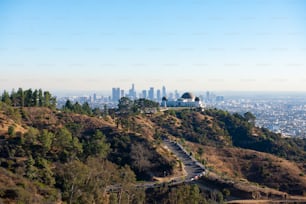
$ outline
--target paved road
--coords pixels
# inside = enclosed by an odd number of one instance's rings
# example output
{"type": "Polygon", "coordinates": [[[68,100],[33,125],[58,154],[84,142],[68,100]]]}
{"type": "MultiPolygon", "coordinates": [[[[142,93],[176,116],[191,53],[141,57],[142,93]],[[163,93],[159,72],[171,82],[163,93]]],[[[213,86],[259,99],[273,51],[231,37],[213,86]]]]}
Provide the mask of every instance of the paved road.
{"type": "MultiPolygon", "coordinates": [[[[167,146],[170,151],[181,161],[185,170],[187,174],[187,176],[183,176],[175,178],[174,178],[169,182],[166,183],[166,184],[171,185],[177,185],[183,183],[191,182],[199,178],[205,174],[205,170],[204,166],[191,156],[189,154],[181,145],[173,141],[167,140],[169,139],[164,139],[163,141],[163,145],[167,146]]],[[[155,182],[144,182],[146,183],[136,184],[135,187],[145,189],[149,188],[156,188],[161,186],[164,185],[165,183],[155,182]]],[[[113,186],[108,186],[106,190],[112,192],[120,190],[120,185],[111,185],[113,186]]]]}
{"type": "Polygon", "coordinates": [[[184,179],[183,178],[184,182],[189,182],[202,176],[205,174],[205,167],[194,158],[179,144],[173,141],[167,140],[163,140],[163,144],[167,146],[171,152],[173,152],[182,163],[187,174],[187,175],[184,179]]]}

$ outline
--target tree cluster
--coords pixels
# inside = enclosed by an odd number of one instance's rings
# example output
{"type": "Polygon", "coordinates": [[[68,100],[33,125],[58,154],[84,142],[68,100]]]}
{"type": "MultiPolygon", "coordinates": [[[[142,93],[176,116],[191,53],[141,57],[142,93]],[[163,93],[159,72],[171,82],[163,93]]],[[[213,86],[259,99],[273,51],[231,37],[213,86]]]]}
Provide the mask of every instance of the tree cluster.
{"type": "MultiPolygon", "coordinates": [[[[57,129],[53,132],[46,130],[39,130],[31,127],[25,134],[12,135],[4,140],[0,148],[0,166],[13,172],[30,180],[55,189],[55,187],[60,190],[62,199],[70,203],[102,203],[106,195],[104,194],[106,186],[115,183],[120,182],[118,171],[119,167],[106,160],[106,158],[110,151],[110,147],[106,140],[105,136],[99,131],[97,131],[87,139],[82,140],[72,135],[70,131],[66,128],[57,129]]],[[[45,202],[56,201],[59,197],[56,191],[45,192],[45,202]]],[[[0,198],[8,196],[5,192],[0,198]]],[[[18,191],[15,196],[19,196],[18,191]]]]}
{"type": "Polygon", "coordinates": [[[42,89],[36,89],[34,90],[30,89],[24,90],[20,88],[16,91],[13,89],[11,93],[9,93],[6,91],[4,91],[0,98],[1,98],[1,101],[8,105],[10,105],[14,107],[46,107],[55,108],[56,106],[56,97],[52,96],[50,92],[46,91],[42,91],[42,89]]]}
{"type": "Polygon", "coordinates": [[[141,98],[141,99],[134,100],[134,101],[126,97],[122,97],[119,101],[118,106],[118,108],[113,116],[116,117],[116,123],[118,128],[121,124],[121,127],[128,131],[131,130],[135,132],[137,128],[135,122],[131,117],[140,114],[150,114],[156,113],[159,109],[159,103],[149,100],[141,98]]]}
{"type": "Polygon", "coordinates": [[[67,100],[65,104],[62,108],[64,111],[69,112],[80,114],[92,115],[93,113],[93,111],[87,102],[86,102],[82,104],[81,104],[77,102],[73,103],[69,100],[67,100]]]}
{"type": "Polygon", "coordinates": [[[157,111],[159,108],[159,103],[146,99],[143,98],[135,100],[134,101],[126,97],[122,97],[119,101],[118,106],[118,110],[120,115],[129,116],[134,114],[143,113],[151,113],[157,111]]]}
{"type": "Polygon", "coordinates": [[[198,186],[193,184],[194,185],[190,185],[185,184],[174,187],[170,187],[166,185],[165,185],[160,188],[152,190],[148,190],[147,195],[148,193],[148,198],[146,199],[146,203],[156,203],[156,200],[158,200],[158,203],[165,204],[181,204],[190,203],[197,204],[218,203],[223,203],[223,198],[222,193],[218,193],[218,197],[216,196],[217,192],[207,193],[201,192],[198,186]]]}

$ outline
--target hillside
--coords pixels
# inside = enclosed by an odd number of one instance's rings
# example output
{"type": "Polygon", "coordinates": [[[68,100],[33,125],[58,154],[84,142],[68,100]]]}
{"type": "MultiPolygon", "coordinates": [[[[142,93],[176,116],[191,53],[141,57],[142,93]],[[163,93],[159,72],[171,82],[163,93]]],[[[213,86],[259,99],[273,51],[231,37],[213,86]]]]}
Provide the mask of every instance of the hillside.
{"type": "MultiPolygon", "coordinates": [[[[213,109],[202,112],[194,110],[183,110],[160,112],[152,114],[145,114],[137,111],[121,115],[110,111],[109,115],[93,114],[90,110],[86,113],[77,113],[67,110],[58,110],[47,107],[13,107],[0,102],[0,147],[1,160],[0,197],[4,203],[8,203],[19,200],[32,200],[32,203],[52,202],[85,203],[89,202],[106,203],[111,200],[126,199],[132,194],[135,202],[150,202],[158,197],[166,203],[170,195],[175,196],[184,189],[191,191],[189,196],[194,195],[192,191],[198,191],[197,187],[182,186],[178,188],[167,188],[152,192],[131,188],[132,183],[143,181],[150,181],[155,178],[170,177],[180,173],[180,167],[174,156],[168,153],[161,145],[161,138],[166,137],[180,142],[200,161],[209,169],[211,175],[215,174],[224,179],[236,181],[248,181],[252,184],[269,187],[293,195],[302,195],[306,193],[306,150],[306,140],[284,138],[265,129],[254,127],[249,117],[213,109]],[[121,193],[102,194],[108,185],[119,185],[123,186],[121,193]]],[[[199,194],[203,197],[203,203],[215,198],[212,194],[203,191],[199,194]]]]}
{"type": "MultiPolygon", "coordinates": [[[[116,118],[95,116],[65,112],[44,107],[30,107],[16,108],[0,103],[1,132],[0,161],[1,170],[11,177],[10,179],[4,178],[0,180],[0,196],[3,202],[20,201],[36,200],[30,203],[45,203],[41,200],[53,202],[62,199],[74,204],[78,199],[82,203],[94,201],[100,203],[108,199],[108,194],[95,195],[94,192],[104,192],[107,185],[128,185],[122,194],[133,194],[137,195],[144,192],[128,187],[137,180],[150,180],[154,177],[163,177],[166,171],[168,176],[174,173],[175,159],[172,155],[163,155],[165,152],[153,138],[154,130],[150,121],[140,116],[136,116],[133,120],[137,121],[137,132],[127,130],[122,124],[116,125],[116,118]],[[48,199],[48,193],[40,190],[44,185],[52,194],[52,199],[48,199]],[[73,179],[77,174],[78,184],[74,183],[73,179]],[[28,185],[18,185],[20,180],[28,185]],[[37,196],[32,196],[30,192],[36,192],[37,196]],[[31,184],[31,190],[25,187],[31,184]],[[92,175],[91,179],[87,180],[88,175],[92,175]],[[17,120],[12,114],[18,115],[17,120]],[[79,190],[84,193],[78,195],[79,190]],[[71,191],[70,187],[77,188],[71,191]],[[87,196],[96,196],[91,199],[87,196]],[[6,184],[10,180],[11,185],[6,184]]],[[[143,199],[141,195],[138,199],[143,199]]]]}
{"type": "Polygon", "coordinates": [[[246,118],[237,114],[230,114],[224,111],[218,110],[207,110],[203,113],[189,110],[174,112],[169,112],[162,116],[157,116],[152,119],[158,126],[160,131],[176,140],[181,141],[193,154],[209,168],[220,175],[238,180],[243,179],[283,191],[289,193],[301,195],[305,194],[306,184],[306,153],[305,148],[306,140],[298,139],[283,138],[279,135],[268,131],[267,129],[254,127],[246,118]]]}
{"type": "Polygon", "coordinates": [[[304,167],[306,155],[306,139],[282,138],[280,134],[273,133],[264,128],[257,128],[243,116],[236,114],[231,114],[225,111],[219,110],[209,109],[202,112],[184,110],[175,112],[173,111],[166,112],[165,115],[157,116],[152,119],[158,126],[163,134],[166,134],[189,141],[205,145],[208,145],[224,147],[239,147],[245,149],[250,149],[262,152],[270,153],[277,156],[298,162],[305,171],[305,165],[304,167]]]}
{"type": "Polygon", "coordinates": [[[304,172],[296,163],[273,155],[252,150],[243,149],[234,147],[220,148],[190,143],[185,144],[191,149],[196,149],[203,148],[203,154],[199,158],[200,160],[204,160],[207,165],[207,168],[224,178],[229,178],[235,181],[245,180],[282,191],[292,194],[303,195],[303,189],[306,189],[306,177],[304,172]]]}

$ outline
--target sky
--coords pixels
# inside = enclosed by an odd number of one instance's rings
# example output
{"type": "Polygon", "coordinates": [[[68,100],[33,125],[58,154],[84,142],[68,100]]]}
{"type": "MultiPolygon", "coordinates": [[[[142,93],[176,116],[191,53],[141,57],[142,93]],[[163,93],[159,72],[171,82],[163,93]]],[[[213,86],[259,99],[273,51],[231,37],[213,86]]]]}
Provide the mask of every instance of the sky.
{"type": "Polygon", "coordinates": [[[169,89],[186,90],[275,91],[306,91],[306,1],[302,0],[128,0],[0,0],[0,90],[16,88],[41,88],[51,90],[109,90],[113,87],[129,88],[133,82],[138,90],[147,89],[153,86],[158,88],[164,85],[169,89]]]}

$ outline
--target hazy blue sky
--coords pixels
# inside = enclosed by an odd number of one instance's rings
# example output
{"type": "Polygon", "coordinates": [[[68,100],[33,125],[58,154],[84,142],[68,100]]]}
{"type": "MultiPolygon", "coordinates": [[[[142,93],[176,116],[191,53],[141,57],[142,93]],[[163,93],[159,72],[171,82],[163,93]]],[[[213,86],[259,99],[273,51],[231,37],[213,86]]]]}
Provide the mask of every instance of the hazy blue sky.
{"type": "Polygon", "coordinates": [[[306,91],[306,0],[133,0],[0,0],[0,89],[10,90],[14,87],[77,90],[109,90],[112,86],[128,88],[133,81],[138,89],[147,88],[151,86],[160,87],[165,84],[169,89],[188,90],[255,90],[306,91]]]}

